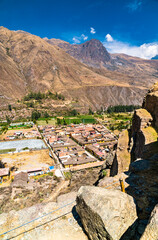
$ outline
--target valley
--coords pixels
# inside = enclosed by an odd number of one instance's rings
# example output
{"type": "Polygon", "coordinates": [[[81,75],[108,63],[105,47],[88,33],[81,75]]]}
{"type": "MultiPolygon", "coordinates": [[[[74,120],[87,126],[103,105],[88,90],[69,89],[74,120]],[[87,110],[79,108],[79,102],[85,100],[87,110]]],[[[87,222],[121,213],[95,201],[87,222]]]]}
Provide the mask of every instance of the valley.
{"type": "Polygon", "coordinates": [[[85,43],[71,44],[60,39],[50,38],[43,38],[21,30],[13,31],[0,26],[0,239],[59,239],[124,240],[158,240],[157,223],[157,206],[158,202],[157,187],[158,111],[158,61],[154,58],[150,60],[117,53],[109,53],[102,42],[96,39],[87,40],[84,33],[85,43]]]}

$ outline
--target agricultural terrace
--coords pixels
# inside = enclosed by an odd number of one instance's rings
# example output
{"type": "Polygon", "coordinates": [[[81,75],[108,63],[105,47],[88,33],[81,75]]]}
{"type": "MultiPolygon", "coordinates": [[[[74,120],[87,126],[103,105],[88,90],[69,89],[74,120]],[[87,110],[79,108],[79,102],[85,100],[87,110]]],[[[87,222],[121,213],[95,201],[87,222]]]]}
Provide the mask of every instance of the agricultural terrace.
{"type": "Polygon", "coordinates": [[[114,131],[115,134],[120,134],[118,133],[124,129],[126,129],[130,128],[132,121],[132,119],[133,113],[109,113],[108,115],[108,113],[97,117],[98,120],[109,129],[113,131],[114,131]]]}
{"type": "Polygon", "coordinates": [[[92,123],[90,124],[95,123],[96,123],[96,121],[93,115],[78,115],[76,116],[69,116],[61,117],[57,117],[57,124],[60,125],[78,124],[82,123],[85,124],[92,123]]]}

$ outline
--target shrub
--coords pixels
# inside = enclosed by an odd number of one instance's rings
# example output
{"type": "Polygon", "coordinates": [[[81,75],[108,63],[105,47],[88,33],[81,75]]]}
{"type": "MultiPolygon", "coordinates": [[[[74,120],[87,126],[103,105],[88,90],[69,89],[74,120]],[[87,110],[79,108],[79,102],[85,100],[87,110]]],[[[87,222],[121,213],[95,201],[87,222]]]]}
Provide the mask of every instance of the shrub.
{"type": "Polygon", "coordinates": [[[107,176],[107,174],[106,170],[102,170],[102,173],[103,177],[107,176]]]}

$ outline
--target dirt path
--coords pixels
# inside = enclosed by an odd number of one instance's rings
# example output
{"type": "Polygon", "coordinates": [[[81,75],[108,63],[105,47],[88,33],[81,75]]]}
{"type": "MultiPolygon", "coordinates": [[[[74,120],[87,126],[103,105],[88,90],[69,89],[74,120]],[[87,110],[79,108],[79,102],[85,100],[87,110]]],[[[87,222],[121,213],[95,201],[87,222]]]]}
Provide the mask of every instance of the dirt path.
{"type": "Polygon", "coordinates": [[[56,186],[53,192],[49,197],[50,198],[48,198],[42,202],[47,202],[56,200],[56,199],[58,196],[61,190],[62,190],[67,187],[68,187],[69,181],[64,181],[64,180],[56,186]]]}

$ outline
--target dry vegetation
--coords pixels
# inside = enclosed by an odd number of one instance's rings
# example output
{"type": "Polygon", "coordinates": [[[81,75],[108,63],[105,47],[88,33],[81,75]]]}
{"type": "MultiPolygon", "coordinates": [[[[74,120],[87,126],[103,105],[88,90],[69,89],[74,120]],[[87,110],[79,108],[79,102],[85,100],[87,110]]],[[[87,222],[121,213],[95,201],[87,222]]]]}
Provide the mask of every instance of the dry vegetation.
{"type": "Polygon", "coordinates": [[[44,149],[40,150],[34,151],[15,153],[11,154],[1,154],[0,157],[0,161],[2,161],[5,165],[6,167],[10,167],[10,168],[14,167],[18,169],[19,170],[25,170],[33,168],[37,168],[44,167],[48,168],[49,166],[54,165],[54,162],[52,158],[50,158],[48,149],[44,149]]]}

